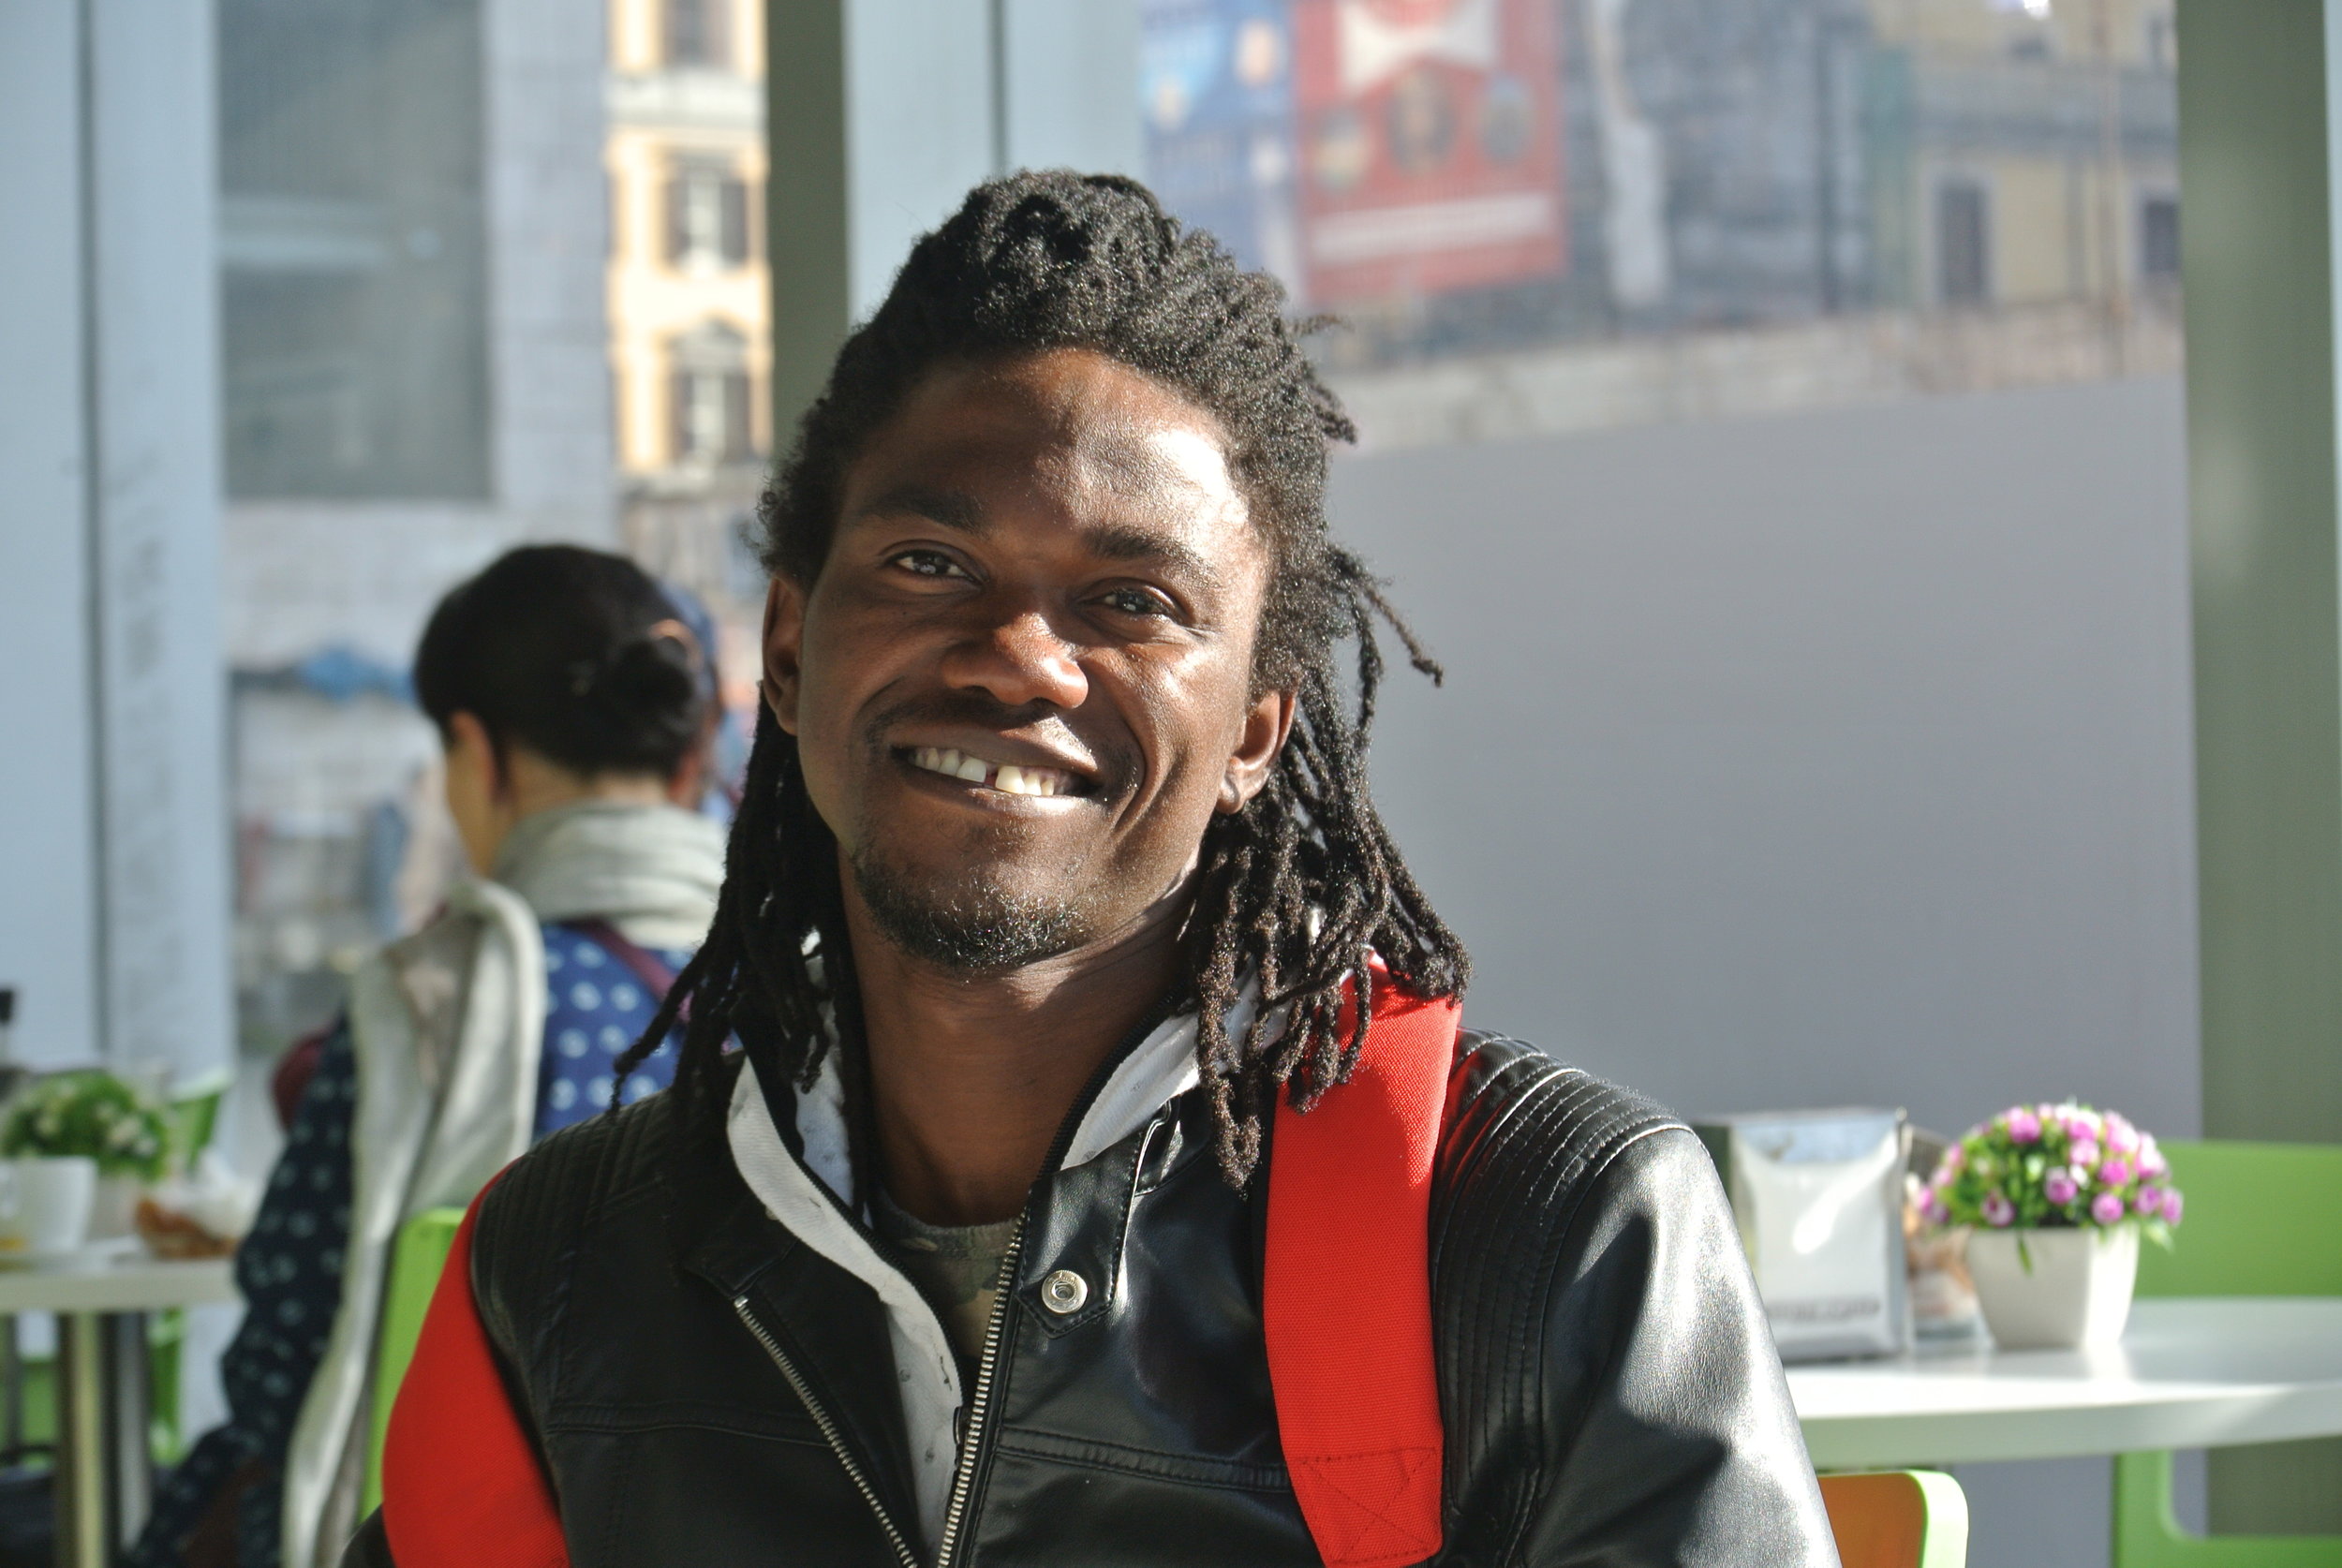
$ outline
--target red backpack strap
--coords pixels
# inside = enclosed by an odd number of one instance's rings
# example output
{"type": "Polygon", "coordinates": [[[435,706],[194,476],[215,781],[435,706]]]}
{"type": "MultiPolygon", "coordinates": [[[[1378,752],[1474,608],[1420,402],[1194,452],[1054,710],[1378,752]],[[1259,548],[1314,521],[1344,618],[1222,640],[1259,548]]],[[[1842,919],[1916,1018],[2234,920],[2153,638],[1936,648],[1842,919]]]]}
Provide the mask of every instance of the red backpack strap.
{"type": "Polygon", "coordinates": [[[484,1191],[459,1226],[390,1418],[384,1447],[382,1524],[397,1568],[568,1568],[566,1544],[550,1485],[510,1400],[474,1301],[469,1263],[471,1236],[484,1191]]]}
{"type": "Polygon", "coordinates": [[[1431,1177],[1461,1013],[1456,1000],[1423,1000],[1378,984],[1371,1030],[1354,1075],[1301,1116],[1281,1096],[1271,1146],[1263,1326],[1282,1442],[1296,1498],[1327,1568],[1401,1568],[1434,1556],[1442,1545],[1443,1437],[1433,1358],[1428,1227],[1431,1177]]]}

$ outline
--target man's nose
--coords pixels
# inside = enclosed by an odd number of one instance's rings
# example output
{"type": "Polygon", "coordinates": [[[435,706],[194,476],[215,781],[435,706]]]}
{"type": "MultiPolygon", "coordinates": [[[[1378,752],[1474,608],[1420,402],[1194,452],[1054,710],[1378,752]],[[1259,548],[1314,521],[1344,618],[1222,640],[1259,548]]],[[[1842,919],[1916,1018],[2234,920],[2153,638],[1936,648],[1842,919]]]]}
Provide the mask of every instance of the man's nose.
{"type": "Polygon", "coordinates": [[[1078,708],[1087,698],[1088,681],[1074,646],[1059,635],[1040,610],[1028,610],[998,621],[956,644],[944,657],[941,673],[952,688],[982,689],[1006,707],[1043,702],[1063,710],[1078,708]]]}

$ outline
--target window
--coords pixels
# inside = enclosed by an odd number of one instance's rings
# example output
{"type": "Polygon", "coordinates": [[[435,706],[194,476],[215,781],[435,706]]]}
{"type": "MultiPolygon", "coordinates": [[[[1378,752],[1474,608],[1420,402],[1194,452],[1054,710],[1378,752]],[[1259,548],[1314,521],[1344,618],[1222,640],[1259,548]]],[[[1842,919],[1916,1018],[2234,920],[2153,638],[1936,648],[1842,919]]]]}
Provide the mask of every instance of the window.
{"type": "Polygon", "coordinates": [[[663,0],[663,57],[668,66],[731,69],[730,0],[663,0]]]}
{"type": "Polygon", "coordinates": [[[667,259],[680,270],[711,270],[741,267],[749,260],[749,191],[746,184],[729,164],[711,158],[678,159],[667,185],[667,259]]]}
{"type": "Polygon", "coordinates": [[[677,466],[704,466],[748,461],[756,454],[752,433],[751,389],[746,366],[746,339],[738,330],[720,320],[709,320],[673,340],[671,385],[672,454],[677,466]]]}
{"type": "Polygon", "coordinates": [[[1936,246],[1939,301],[1946,305],[1983,304],[1991,299],[1987,193],[1981,185],[1966,179],[1945,180],[1938,187],[1936,204],[1936,246]]]}
{"type": "Polygon", "coordinates": [[[2154,195],[2142,200],[2140,210],[2140,272],[2143,279],[2156,282],[2175,282],[2181,277],[2181,261],[2178,200],[2172,195],[2154,195]]]}
{"type": "Polygon", "coordinates": [[[485,498],[490,488],[490,427],[481,28],[476,0],[418,6],[399,0],[222,0],[217,8],[222,349],[227,491],[233,499],[485,498]]]}
{"type": "Polygon", "coordinates": [[[1377,444],[1444,441],[1459,431],[1524,435],[1745,411],[2175,371],[2183,349],[2177,289],[2122,290],[2138,270],[2128,193],[2180,189],[2172,0],[1137,0],[1141,45],[1136,114],[1148,177],[1167,207],[1283,279],[1297,309],[1342,319],[1312,351],[1339,390],[1373,400],[1377,444]],[[1871,316],[1895,318],[1893,331],[1858,339],[1831,327],[1871,316]],[[2076,335],[2088,305],[2119,302],[2093,333],[2076,335]]]}

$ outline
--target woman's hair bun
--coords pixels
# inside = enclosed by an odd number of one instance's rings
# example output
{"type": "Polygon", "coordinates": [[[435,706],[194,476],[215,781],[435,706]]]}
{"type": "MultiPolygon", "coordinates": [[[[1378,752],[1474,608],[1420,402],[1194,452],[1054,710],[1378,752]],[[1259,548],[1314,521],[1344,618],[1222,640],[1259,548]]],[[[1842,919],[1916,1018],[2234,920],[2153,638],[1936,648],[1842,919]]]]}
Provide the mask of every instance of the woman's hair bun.
{"type": "Polygon", "coordinates": [[[678,622],[670,621],[615,646],[605,660],[592,668],[578,693],[586,704],[622,721],[656,726],[690,718],[701,684],[696,639],[678,622]]]}
{"type": "Polygon", "coordinates": [[[717,691],[708,652],[665,588],[623,557],[566,546],[538,546],[513,551],[448,595],[434,615],[418,652],[415,687],[425,709],[445,732],[453,712],[473,712],[500,745],[519,744],[576,773],[673,774],[701,737],[717,691]]]}

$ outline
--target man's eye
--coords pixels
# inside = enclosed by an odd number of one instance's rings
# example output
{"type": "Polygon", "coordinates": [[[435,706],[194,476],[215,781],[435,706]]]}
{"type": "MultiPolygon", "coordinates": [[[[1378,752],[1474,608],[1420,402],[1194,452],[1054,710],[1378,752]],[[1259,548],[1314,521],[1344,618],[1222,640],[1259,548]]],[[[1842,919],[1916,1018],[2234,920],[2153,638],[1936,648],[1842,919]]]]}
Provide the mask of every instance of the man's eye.
{"type": "Polygon", "coordinates": [[[1108,608],[1119,614],[1141,616],[1166,616],[1172,613],[1172,608],[1160,595],[1139,588],[1119,588],[1101,596],[1101,601],[1108,608]]]}
{"type": "Polygon", "coordinates": [[[968,576],[967,572],[946,554],[931,550],[909,550],[891,557],[889,564],[919,576],[941,579],[968,576]]]}

